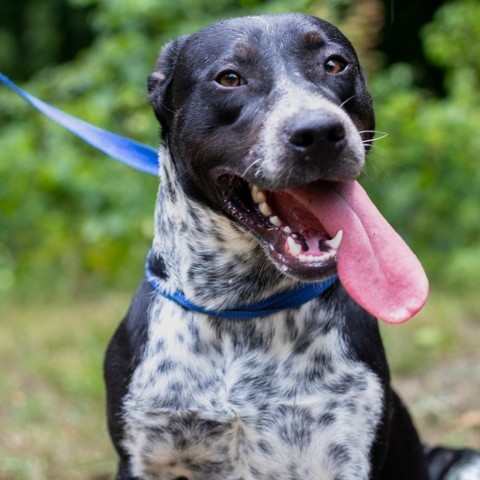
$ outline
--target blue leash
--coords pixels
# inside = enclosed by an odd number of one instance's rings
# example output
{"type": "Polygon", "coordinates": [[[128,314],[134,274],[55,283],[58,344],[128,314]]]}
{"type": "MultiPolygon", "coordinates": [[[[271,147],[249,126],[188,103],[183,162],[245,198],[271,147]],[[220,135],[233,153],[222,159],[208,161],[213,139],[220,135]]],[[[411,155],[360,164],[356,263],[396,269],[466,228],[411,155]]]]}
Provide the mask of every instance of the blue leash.
{"type": "MultiPolygon", "coordinates": [[[[89,144],[113,158],[135,169],[153,175],[158,175],[159,160],[157,151],[151,147],[99,128],[59,110],[22,90],[4,75],[0,71],[0,83],[4,84],[46,116],[62,126],[89,144]]],[[[264,300],[232,309],[214,311],[205,309],[191,302],[179,290],[172,294],[161,289],[161,281],[151,270],[148,255],[146,265],[146,278],[157,293],[187,309],[221,318],[232,319],[248,319],[266,316],[286,309],[298,307],[323,293],[338,280],[337,274],[321,282],[305,283],[293,290],[276,294],[264,300]]]]}
{"type": "Polygon", "coordinates": [[[158,175],[158,152],[153,148],[124,137],[99,128],[63,112],[22,90],[4,75],[0,71],[0,82],[8,87],[42,113],[89,144],[113,158],[137,170],[154,175],[158,175]]]}

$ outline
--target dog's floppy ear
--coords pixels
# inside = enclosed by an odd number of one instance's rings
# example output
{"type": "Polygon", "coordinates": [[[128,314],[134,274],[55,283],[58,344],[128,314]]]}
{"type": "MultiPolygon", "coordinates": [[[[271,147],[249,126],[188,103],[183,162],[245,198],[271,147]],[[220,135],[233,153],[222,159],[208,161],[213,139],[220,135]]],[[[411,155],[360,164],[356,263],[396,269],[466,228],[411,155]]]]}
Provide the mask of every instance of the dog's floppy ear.
{"type": "Polygon", "coordinates": [[[162,49],[157,60],[154,72],[148,77],[148,99],[157,117],[162,124],[168,121],[167,118],[168,108],[166,105],[166,91],[173,77],[176,63],[180,53],[189,35],[184,35],[166,44],[162,49]]]}

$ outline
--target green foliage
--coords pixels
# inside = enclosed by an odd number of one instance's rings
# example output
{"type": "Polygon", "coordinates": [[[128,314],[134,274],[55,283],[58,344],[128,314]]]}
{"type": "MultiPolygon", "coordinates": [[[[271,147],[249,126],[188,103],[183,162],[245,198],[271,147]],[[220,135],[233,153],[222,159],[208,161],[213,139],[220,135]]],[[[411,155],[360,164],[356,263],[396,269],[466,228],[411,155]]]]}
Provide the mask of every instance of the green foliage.
{"type": "Polygon", "coordinates": [[[467,105],[472,102],[478,106],[479,100],[478,92],[480,88],[480,32],[480,11],[477,0],[465,0],[461,2],[451,3],[438,11],[434,22],[425,28],[424,35],[426,51],[432,61],[447,70],[447,82],[450,92],[457,102],[467,105]]]}
{"type": "MultiPolygon", "coordinates": [[[[157,180],[118,165],[41,117],[7,91],[0,88],[0,295],[44,295],[77,294],[108,285],[132,288],[142,274],[142,261],[151,241],[153,209],[157,180]]],[[[474,163],[479,154],[479,57],[479,15],[474,0],[463,0],[444,6],[424,33],[426,49],[432,61],[447,72],[447,97],[439,99],[415,87],[415,73],[409,65],[397,64],[372,79],[378,117],[378,128],[390,134],[372,151],[370,168],[363,181],[387,217],[412,244],[434,280],[475,284],[480,268],[478,205],[480,194],[479,170],[474,163]]],[[[25,87],[32,93],[85,120],[152,145],[158,144],[158,126],[147,104],[145,84],[161,45],[178,35],[192,32],[214,20],[231,16],[288,11],[306,11],[340,24],[357,46],[369,72],[378,68],[378,54],[372,50],[378,40],[382,10],[379,0],[298,0],[294,2],[283,0],[180,0],[173,2],[166,0],[74,0],[53,2],[24,0],[25,4],[36,3],[38,18],[49,17],[45,12],[62,11],[52,18],[67,18],[65,11],[84,15],[78,17],[91,33],[91,45],[79,52],[73,60],[39,70],[25,87]]],[[[51,59],[42,54],[46,66],[62,59],[58,43],[65,43],[65,31],[55,29],[41,40],[53,42],[51,59]]],[[[0,40],[5,38],[5,45],[15,45],[13,37],[0,24],[0,40]]],[[[0,57],[10,61],[4,65],[15,67],[12,55],[0,53],[0,57]]],[[[35,32],[32,21],[29,36],[35,32]]],[[[20,75],[29,69],[17,69],[20,75]]]]}
{"type": "Polygon", "coordinates": [[[0,65],[3,70],[15,75],[19,78],[26,78],[45,66],[57,64],[66,61],[74,52],[87,46],[92,41],[92,32],[87,21],[91,7],[70,4],[64,0],[18,0],[14,2],[1,2],[0,7],[0,65]]]}
{"type": "Polygon", "coordinates": [[[389,133],[388,139],[382,141],[377,153],[373,152],[372,161],[382,173],[369,171],[375,182],[369,182],[369,188],[389,220],[400,230],[418,253],[428,270],[432,281],[451,287],[477,287],[480,271],[480,218],[479,214],[480,188],[480,170],[477,165],[480,154],[480,98],[479,94],[480,66],[480,18],[477,2],[471,0],[444,5],[423,33],[427,52],[431,60],[446,71],[446,96],[438,99],[414,86],[415,73],[409,65],[396,64],[374,80],[373,87],[376,97],[379,128],[389,133]],[[470,49],[478,53],[467,54],[470,49]]]}

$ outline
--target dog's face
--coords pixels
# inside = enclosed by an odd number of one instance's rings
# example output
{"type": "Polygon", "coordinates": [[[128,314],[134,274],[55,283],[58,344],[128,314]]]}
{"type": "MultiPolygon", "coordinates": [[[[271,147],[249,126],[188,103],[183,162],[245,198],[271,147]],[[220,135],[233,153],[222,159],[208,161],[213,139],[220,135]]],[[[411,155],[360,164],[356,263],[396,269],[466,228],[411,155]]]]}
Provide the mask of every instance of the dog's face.
{"type": "Polygon", "coordinates": [[[233,19],[214,24],[189,37],[182,37],[167,45],[160,55],[156,70],[149,79],[149,99],[162,126],[164,140],[171,153],[175,169],[186,192],[213,209],[224,212],[255,235],[275,264],[284,272],[301,279],[323,278],[335,271],[335,256],[339,238],[333,241],[320,221],[290,195],[290,188],[306,186],[320,191],[333,182],[351,181],[359,175],[364,164],[366,149],[374,128],[374,115],[356,54],[348,40],[333,26],[317,18],[297,14],[233,19]]]}

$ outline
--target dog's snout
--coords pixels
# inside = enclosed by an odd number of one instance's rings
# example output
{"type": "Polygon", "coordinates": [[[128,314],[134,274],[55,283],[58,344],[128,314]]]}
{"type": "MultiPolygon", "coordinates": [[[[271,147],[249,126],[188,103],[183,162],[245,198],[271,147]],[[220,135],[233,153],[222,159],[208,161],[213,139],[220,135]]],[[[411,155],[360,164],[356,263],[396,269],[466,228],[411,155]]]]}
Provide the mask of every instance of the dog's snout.
{"type": "Polygon", "coordinates": [[[346,133],[344,125],[340,120],[332,118],[321,118],[304,121],[297,121],[288,134],[288,141],[290,148],[307,157],[327,154],[335,151],[339,151],[345,147],[346,143],[346,133]]]}

